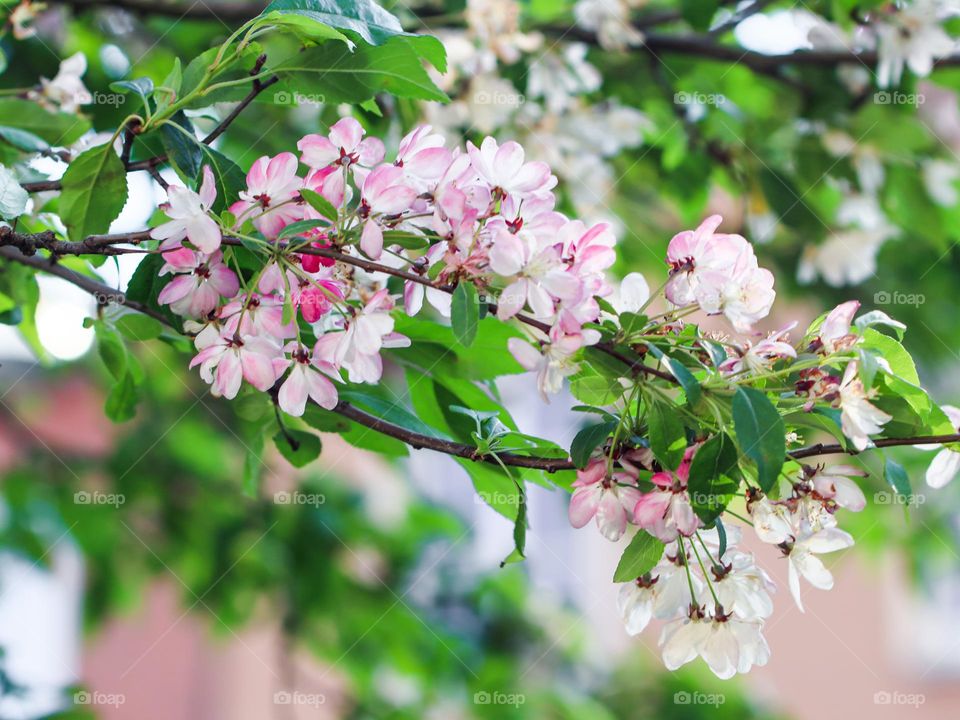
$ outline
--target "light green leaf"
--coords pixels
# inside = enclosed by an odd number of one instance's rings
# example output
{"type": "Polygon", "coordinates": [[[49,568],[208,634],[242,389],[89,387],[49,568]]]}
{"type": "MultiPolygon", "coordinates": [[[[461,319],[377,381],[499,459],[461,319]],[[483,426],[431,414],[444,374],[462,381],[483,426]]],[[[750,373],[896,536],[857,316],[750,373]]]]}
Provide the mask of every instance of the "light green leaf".
{"type": "Polygon", "coordinates": [[[87,150],[72,161],[63,176],[59,213],[68,229],[70,238],[78,241],[90,235],[106,233],[112,222],[118,217],[126,202],[128,194],[126,171],[122,162],[114,151],[112,143],[107,143],[87,150]]]}
{"type": "Polygon", "coordinates": [[[342,43],[329,42],[305,50],[271,67],[285,82],[289,88],[322,96],[327,104],[338,102],[361,103],[374,97],[377,93],[386,92],[398,97],[445,102],[449,98],[435,84],[426,71],[418,54],[414,51],[406,38],[397,37],[380,46],[361,45],[352,51],[342,43]]]}
{"type": "Polygon", "coordinates": [[[661,541],[646,532],[641,530],[636,533],[627,547],[624,551],[614,574],[613,582],[630,582],[647,573],[657,564],[663,555],[664,545],[661,541]]]}
{"type": "MultiPolygon", "coordinates": [[[[404,37],[416,45],[418,52],[441,72],[446,70],[445,52],[442,43],[432,36],[406,33],[398,19],[372,0],[275,0],[263,10],[262,16],[272,22],[285,15],[295,15],[310,19],[320,25],[354,33],[367,43],[375,46],[383,44],[398,36],[404,37]]],[[[332,37],[336,36],[317,29],[321,37],[332,37]]]]}

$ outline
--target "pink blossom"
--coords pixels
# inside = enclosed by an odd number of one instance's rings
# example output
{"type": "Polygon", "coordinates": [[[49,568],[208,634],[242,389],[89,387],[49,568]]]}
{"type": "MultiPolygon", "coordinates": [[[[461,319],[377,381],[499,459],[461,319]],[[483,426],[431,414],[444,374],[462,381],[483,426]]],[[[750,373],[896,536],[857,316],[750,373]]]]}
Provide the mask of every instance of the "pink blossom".
{"type": "Polygon", "coordinates": [[[489,250],[490,268],[499,275],[513,278],[512,282],[502,291],[498,300],[498,318],[505,321],[517,314],[525,305],[529,305],[535,317],[546,318],[555,313],[555,300],[575,300],[580,298],[582,287],[580,279],[562,263],[559,250],[555,245],[542,242],[529,231],[520,230],[515,233],[508,231],[498,232],[489,250]]]}
{"type": "Polygon", "coordinates": [[[291,360],[287,361],[292,367],[286,379],[279,389],[277,400],[281,409],[292,416],[301,417],[305,411],[308,397],[325,409],[331,410],[338,404],[338,394],[336,388],[326,375],[339,380],[339,376],[334,367],[319,360],[315,351],[311,353],[296,343],[291,343],[286,349],[290,354],[291,360]]]}
{"type": "Polygon", "coordinates": [[[163,253],[165,262],[159,273],[160,277],[171,272],[176,275],[160,292],[157,299],[158,303],[170,305],[172,311],[177,314],[192,317],[201,317],[207,315],[218,306],[222,297],[231,297],[239,291],[239,283],[237,277],[222,261],[222,254],[218,251],[209,256],[198,253],[187,248],[180,248],[163,253]]]}
{"type": "Polygon", "coordinates": [[[318,134],[310,134],[301,139],[297,145],[302,154],[301,161],[310,168],[324,168],[333,165],[348,169],[358,166],[369,168],[381,162],[385,154],[383,143],[375,137],[364,138],[365,131],[358,121],[349,116],[341,119],[330,128],[329,135],[325,137],[318,134]]]}
{"type": "Polygon", "coordinates": [[[796,326],[796,322],[792,322],[783,328],[769,335],[755,344],[747,341],[744,347],[734,349],[729,357],[719,365],[718,369],[722,374],[730,375],[742,372],[762,373],[770,368],[776,360],[787,358],[797,358],[796,349],[785,340],[788,332],[796,326]]]}
{"type": "Polygon", "coordinates": [[[273,296],[254,293],[249,297],[232,301],[221,308],[220,318],[224,323],[225,332],[230,333],[265,335],[279,341],[295,336],[294,322],[283,323],[283,299],[273,296]]]}
{"type": "Polygon", "coordinates": [[[389,312],[394,306],[386,288],[382,289],[372,296],[361,311],[348,321],[344,329],[327,333],[320,338],[315,348],[315,354],[318,359],[334,367],[347,369],[350,382],[377,383],[382,375],[382,361],[379,353],[383,348],[409,346],[409,339],[393,331],[394,321],[389,312]]]}
{"type": "Polygon", "coordinates": [[[625,473],[616,473],[611,478],[607,476],[606,459],[597,458],[590,461],[585,469],[577,471],[577,479],[573,484],[574,490],[569,507],[569,517],[571,525],[576,528],[581,528],[595,517],[597,525],[602,535],[607,539],[614,542],[620,539],[624,533],[634,507],[640,499],[641,495],[636,483],[636,479],[625,473]]]}
{"type": "Polygon", "coordinates": [[[829,312],[821,325],[818,337],[814,340],[814,349],[821,349],[826,355],[848,347],[854,343],[856,336],[850,332],[853,319],[860,306],[859,301],[851,300],[837,306],[829,312]]]}
{"type": "Polygon", "coordinates": [[[190,369],[199,365],[201,377],[207,382],[212,384],[212,394],[230,399],[236,397],[243,379],[261,391],[265,391],[272,387],[278,375],[277,361],[281,348],[264,337],[252,335],[237,336],[233,334],[225,333],[215,342],[202,349],[193,359],[190,364],[190,369]]]}
{"type": "Polygon", "coordinates": [[[375,216],[398,215],[409,208],[416,198],[416,191],[405,183],[403,170],[396,166],[382,165],[370,172],[364,181],[361,197],[360,216],[367,218],[361,235],[360,246],[364,253],[374,259],[379,259],[383,248],[383,232],[375,216]]]}
{"type": "Polygon", "coordinates": [[[547,193],[557,184],[557,180],[546,163],[538,161],[526,163],[524,150],[517,142],[509,141],[500,146],[493,137],[486,137],[478,148],[468,141],[467,148],[471,163],[480,177],[499,195],[515,195],[519,197],[530,197],[547,193]]]}
{"type": "Polygon", "coordinates": [[[635,523],[665,543],[675,540],[679,534],[689,538],[701,524],[693,510],[687,488],[690,466],[695,449],[692,447],[687,449],[679,468],[674,472],[660,472],[653,475],[650,480],[657,487],[651,492],[643,494],[634,509],[635,523]]]}
{"type": "Polygon", "coordinates": [[[167,190],[168,201],[162,208],[170,220],[150,231],[151,238],[161,240],[161,249],[170,249],[178,246],[186,238],[202,252],[208,254],[215,252],[220,246],[222,238],[220,228],[214,219],[208,214],[216,198],[216,188],[213,175],[209,166],[203,166],[203,179],[199,193],[177,185],[170,185],[167,190]]]}
{"type": "Polygon", "coordinates": [[[540,351],[521,338],[508,338],[508,349],[520,365],[526,369],[537,373],[537,384],[541,395],[545,401],[549,402],[549,396],[560,391],[564,378],[576,373],[580,366],[574,355],[586,344],[583,334],[566,333],[562,327],[556,326],[550,330],[549,341],[542,344],[540,351]]]}
{"type": "Polygon", "coordinates": [[[297,202],[303,182],[297,174],[298,164],[296,156],[286,151],[274,157],[264,156],[255,161],[247,176],[247,188],[239,194],[240,199],[230,207],[230,212],[238,218],[238,224],[251,218],[255,227],[267,238],[275,238],[285,226],[303,218],[303,209],[297,202]]]}
{"type": "Polygon", "coordinates": [[[772,273],[758,267],[756,257],[750,244],[740,235],[714,233],[723,219],[718,215],[709,216],[696,230],[682,232],[674,236],[668,245],[667,260],[671,268],[671,276],[666,287],[666,298],[676,306],[686,306],[696,303],[708,314],[724,313],[738,331],[748,330],[753,323],[767,315],[775,297],[772,273]]]}
{"type": "Polygon", "coordinates": [[[443,135],[431,133],[431,125],[420,125],[401,140],[397,157],[394,164],[403,169],[408,181],[420,191],[424,191],[437,182],[451,164],[453,157],[451,151],[445,148],[443,135]]]}

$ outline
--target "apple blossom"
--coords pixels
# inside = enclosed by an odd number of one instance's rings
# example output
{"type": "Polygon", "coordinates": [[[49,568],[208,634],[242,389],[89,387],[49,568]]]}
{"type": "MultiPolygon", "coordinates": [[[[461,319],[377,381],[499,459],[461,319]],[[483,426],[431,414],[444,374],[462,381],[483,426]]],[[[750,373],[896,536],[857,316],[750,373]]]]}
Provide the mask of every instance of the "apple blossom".
{"type": "Polygon", "coordinates": [[[865,450],[870,440],[869,436],[881,432],[885,424],[894,418],[890,415],[884,412],[869,402],[872,392],[865,389],[863,383],[858,374],[858,363],[853,361],[848,364],[839,388],[839,399],[841,411],[841,421],[843,432],[851,441],[857,450],[865,450]]]}
{"type": "Polygon", "coordinates": [[[231,297],[237,293],[239,286],[238,278],[222,261],[222,254],[218,251],[209,256],[201,254],[187,248],[166,251],[162,256],[165,262],[158,273],[162,276],[171,272],[175,277],[162,288],[156,301],[162,305],[169,305],[174,313],[194,317],[201,317],[213,311],[219,304],[222,297],[231,297]]]}
{"type": "Polygon", "coordinates": [[[230,211],[241,223],[246,220],[252,220],[255,227],[268,238],[275,238],[288,223],[301,219],[304,210],[296,203],[303,181],[297,176],[298,164],[296,156],[286,151],[274,157],[264,156],[255,161],[247,175],[247,188],[239,194],[240,200],[230,206],[230,211]]]}
{"type": "Polygon", "coordinates": [[[370,168],[383,161],[385,150],[382,140],[372,137],[364,138],[365,131],[356,119],[346,116],[335,123],[326,137],[317,134],[307,135],[296,144],[301,153],[301,161],[310,168],[324,168],[334,165],[350,170],[355,170],[358,166],[362,168],[370,168]]]}
{"type": "Polygon", "coordinates": [[[586,468],[577,472],[577,479],[574,483],[575,490],[569,505],[569,515],[571,524],[576,528],[581,528],[594,518],[601,533],[607,540],[618,541],[625,532],[633,508],[641,497],[634,478],[624,472],[608,475],[606,459],[597,458],[590,461],[586,468]]]}
{"type": "Polygon", "coordinates": [[[298,417],[303,415],[308,397],[322,407],[329,410],[335,407],[338,401],[338,394],[336,388],[326,375],[340,381],[339,376],[333,366],[324,363],[317,358],[316,352],[310,353],[298,343],[293,342],[284,349],[290,354],[291,369],[279,389],[277,398],[280,408],[290,415],[298,417]]]}
{"type": "MultiPolygon", "coordinates": [[[[960,470],[960,453],[950,447],[941,447],[937,445],[922,445],[915,445],[916,448],[926,450],[939,450],[927,470],[925,476],[925,480],[928,486],[937,489],[941,488],[949,484],[960,470]]],[[[942,405],[941,409],[955,428],[960,428],[960,408],[950,405],[942,405]]]]}
{"type": "Polygon", "coordinates": [[[220,246],[222,238],[220,227],[209,214],[217,193],[211,166],[207,165],[203,169],[203,179],[199,193],[177,185],[171,185],[167,188],[168,202],[160,207],[171,220],[151,230],[150,235],[153,239],[162,240],[161,249],[171,249],[179,246],[182,240],[187,239],[202,252],[208,254],[215,252],[220,246]]]}
{"type": "Polygon", "coordinates": [[[633,510],[635,522],[656,537],[665,542],[675,540],[678,535],[691,536],[701,524],[691,505],[690,498],[687,492],[690,464],[696,450],[692,447],[685,452],[683,460],[675,472],[656,472],[650,479],[655,486],[654,491],[641,495],[633,510]]]}

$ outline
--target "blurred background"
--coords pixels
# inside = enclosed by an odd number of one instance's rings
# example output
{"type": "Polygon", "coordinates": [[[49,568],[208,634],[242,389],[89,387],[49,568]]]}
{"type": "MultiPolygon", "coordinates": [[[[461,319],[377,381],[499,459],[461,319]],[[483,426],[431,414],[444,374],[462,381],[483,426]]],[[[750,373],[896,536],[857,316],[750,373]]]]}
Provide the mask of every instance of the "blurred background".
{"type": "MultiPolygon", "coordinates": [[[[478,500],[469,476],[454,461],[365,434],[324,434],[320,460],[298,471],[270,448],[256,454],[264,480],[258,497],[243,494],[246,408],[211,398],[179,350],[156,340],[136,345],[148,378],[135,419],[115,426],[102,414],[108,375],[82,322],[98,311],[92,299],[57,279],[40,277],[37,316],[0,330],[0,719],[89,717],[179,720],[267,718],[837,718],[944,718],[960,703],[960,569],[957,484],[932,492],[922,482],[931,454],[905,449],[890,453],[911,470],[913,507],[895,505],[876,471],[867,480],[868,508],[841,521],[858,545],[827,558],[837,584],[829,593],[810,591],[802,615],[787,596],[784,562],[758,547],[757,558],[781,588],[766,634],[774,655],[769,665],[735,681],[718,682],[699,662],[671,674],[658,661],[655,630],[631,639],[618,618],[612,573],[620,553],[589,527],[575,532],[566,521],[566,493],[531,485],[527,561],[499,568],[511,548],[511,523],[478,500]]],[[[854,3],[696,2],[451,0],[445,3],[386,3],[410,30],[435,33],[445,42],[451,67],[438,81],[453,99],[445,106],[381,99],[382,116],[355,111],[391,148],[410,126],[426,119],[456,143],[488,134],[522,141],[530,156],[549,161],[561,180],[564,212],[614,224],[620,241],[619,274],[639,269],[658,286],[668,238],[714,211],[725,215],[724,230],[745,234],[777,277],[778,303],[762,330],[811,319],[852,296],[909,324],[906,342],[935,398],[960,404],[958,281],[960,76],[949,66],[920,81],[908,75],[898,90],[878,88],[874,67],[863,63],[765,66],[754,57],[816,50],[822,32],[847,33],[854,3]],[[662,49],[670,32],[742,48],[742,61],[662,49]]],[[[100,131],[113,129],[126,113],[108,86],[119,78],[164,77],[175,57],[191,60],[264,5],[256,2],[85,2],[48,3],[24,41],[5,35],[3,88],[24,88],[56,75],[61,59],[84,52],[90,100],[81,109],[100,131]]],[[[268,92],[217,143],[245,169],[259,156],[292,149],[292,139],[327,127],[350,109],[268,92]]],[[[568,446],[579,428],[570,397],[544,404],[522,375],[498,383],[519,428],[568,446]]],[[[131,199],[112,231],[143,229],[165,194],[147,174],[131,174],[131,199]]],[[[98,267],[102,280],[123,292],[138,263],[134,255],[98,267]]],[[[212,128],[231,108],[215,106],[192,117],[199,130],[212,128]]],[[[63,163],[45,157],[34,168],[58,175],[63,163]]],[[[402,369],[386,373],[405,394],[402,369]]],[[[856,459],[874,471],[883,458],[856,459]]]]}

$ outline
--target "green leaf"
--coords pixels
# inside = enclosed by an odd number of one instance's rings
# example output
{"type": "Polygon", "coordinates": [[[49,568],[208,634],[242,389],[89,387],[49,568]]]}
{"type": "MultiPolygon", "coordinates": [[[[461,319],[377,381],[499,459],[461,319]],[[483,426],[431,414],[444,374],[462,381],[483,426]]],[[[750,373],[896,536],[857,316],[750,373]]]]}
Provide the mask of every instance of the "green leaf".
{"type": "Polygon", "coordinates": [[[445,52],[442,43],[432,36],[405,33],[398,19],[372,0],[282,0],[274,0],[261,14],[265,19],[275,22],[278,16],[295,15],[307,18],[321,25],[354,33],[371,45],[381,45],[398,36],[404,37],[416,45],[418,52],[441,72],[446,70],[445,52]]]}
{"type": "Polygon", "coordinates": [[[908,499],[912,497],[912,490],[910,480],[908,474],[902,466],[893,460],[886,459],[884,470],[884,475],[887,482],[894,490],[897,494],[908,499]]]}
{"type": "Polygon", "coordinates": [[[624,551],[614,574],[613,582],[631,582],[649,572],[659,561],[663,555],[664,545],[661,541],[646,532],[641,530],[636,533],[624,551]]]}
{"type": "Polygon", "coordinates": [[[122,94],[133,93],[139,96],[142,102],[144,107],[149,108],[149,98],[152,94],[154,90],[154,84],[151,78],[147,77],[141,77],[130,80],[123,80],[114,82],[109,85],[110,89],[122,94]]]}
{"type": "Polygon", "coordinates": [[[191,182],[201,175],[203,156],[203,152],[194,134],[192,124],[183,111],[178,111],[169,121],[162,124],[159,129],[161,143],[170,161],[181,177],[191,182]]]}
{"type": "Polygon", "coordinates": [[[17,149],[27,152],[42,152],[48,150],[50,146],[47,142],[35,134],[23,129],[11,127],[0,126],[0,138],[17,149]]]}
{"type": "Polygon", "coordinates": [[[131,420],[136,415],[136,406],[139,400],[139,391],[131,372],[125,372],[113,386],[106,399],[105,406],[105,415],[114,422],[119,423],[131,420]]]}
{"type": "Polygon", "coordinates": [[[154,339],[161,335],[163,327],[159,321],[149,316],[136,313],[131,313],[119,317],[115,323],[118,330],[126,337],[131,340],[138,341],[144,341],[154,339]]]}
{"type": "Polygon", "coordinates": [[[126,170],[121,160],[114,151],[112,143],[107,143],[85,151],[71,162],[63,177],[59,213],[67,228],[71,239],[78,241],[90,235],[107,233],[112,222],[118,217],[126,202],[128,193],[126,170]]]}
{"type": "Polygon", "coordinates": [[[257,432],[244,440],[245,450],[242,481],[243,492],[246,496],[253,498],[257,497],[260,485],[262,463],[261,456],[264,444],[263,432],[257,432]]]}
{"type": "Polygon", "coordinates": [[[711,21],[719,6],[719,0],[681,0],[681,12],[683,17],[694,29],[702,31],[709,29],[711,21]]]}
{"type": "Polygon", "coordinates": [[[733,402],[733,418],[739,446],[744,454],[751,458],[757,465],[758,481],[761,489],[766,492],[775,484],[785,458],[785,429],[783,420],[777,410],[764,393],[752,388],[740,387],[736,392],[733,402]]]}
{"type": "Polygon", "coordinates": [[[620,421],[608,421],[589,426],[579,431],[572,442],[570,450],[571,459],[578,468],[585,468],[593,451],[605,441],[618,425],[620,421]]]}
{"type": "Polygon", "coordinates": [[[288,429],[284,432],[279,432],[274,435],[273,440],[278,449],[291,465],[298,468],[304,467],[319,457],[322,447],[321,439],[314,434],[309,432],[288,429]]]}
{"type": "Polygon", "coordinates": [[[451,324],[455,338],[463,347],[469,347],[476,337],[479,322],[478,301],[477,291],[472,283],[462,281],[457,286],[453,294],[451,306],[451,324]]]}
{"type": "MultiPolygon", "coordinates": [[[[246,174],[232,160],[213,148],[197,141],[198,146],[203,156],[202,165],[210,165],[213,174],[217,191],[217,197],[211,209],[213,213],[219,213],[226,209],[246,187],[246,174]]],[[[194,179],[194,187],[198,188],[202,182],[202,166],[194,179]]]]}
{"type": "Polygon", "coordinates": [[[721,433],[711,438],[698,449],[691,462],[687,489],[691,499],[691,505],[698,516],[705,524],[709,524],[719,517],[739,487],[738,457],[733,441],[725,434],[721,433]]]}
{"type": "Polygon", "coordinates": [[[768,167],[764,167],[759,174],[760,185],[765,196],[775,214],[787,225],[806,232],[820,234],[825,228],[823,221],[809,208],[809,198],[804,197],[790,178],[779,172],[768,167]]]}
{"type": "Polygon", "coordinates": [[[303,220],[297,221],[285,226],[281,232],[277,236],[276,240],[283,240],[304,234],[318,227],[326,226],[329,227],[330,223],[325,220],[303,220]]]}
{"type": "Polygon", "coordinates": [[[470,476],[479,499],[512,522],[516,522],[523,500],[523,496],[515,480],[504,473],[501,468],[486,463],[457,458],[458,462],[470,476]]]}
{"type": "Polygon", "coordinates": [[[0,164],[0,217],[7,219],[13,219],[24,213],[29,197],[28,193],[21,187],[13,173],[4,166],[0,164]]]}
{"type": "Polygon", "coordinates": [[[399,97],[446,102],[449,98],[435,84],[426,71],[418,54],[414,51],[406,38],[397,37],[380,46],[360,45],[353,50],[341,43],[328,42],[305,50],[270,68],[279,75],[286,87],[323,96],[327,104],[339,102],[361,103],[383,92],[399,97]]]}
{"type": "Polygon", "coordinates": [[[335,221],[338,217],[338,210],[324,196],[317,192],[307,188],[301,189],[301,195],[306,202],[323,217],[331,221],[335,221]]]}
{"type": "Polygon", "coordinates": [[[657,402],[650,405],[648,413],[648,430],[651,449],[655,457],[665,469],[673,470],[680,466],[687,445],[685,431],[678,412],[673,408],[668,407],[663,403],[657,402]]]}
{"type": "Polygon", "coordinates": [[[127,374],[127,365],[128,353],[121,337],[111,329],[102,323],[98,323],[96,334],[97,334],[98,352],[107,369],[118,382],[127,374]]]}
{"type": "Polygon", "coordinates": [[[84,118],[61,112],[49,112],[34,102],[21,99],[0,99],[0,126],[15,128],[28,131],[54,146],[67,146],[72,144],[90,129],[90,122],[84,118]]]}
{"type": "Polygon", "coordinates": [[[367,410],[373,413],[381,419],[414,432],[436,438],[445,438],[442,434],[435,429],[427,425],[407,409],[398,401],[391,401],[366,392],[354,389],[346,389],[339,392],[340,399],[367,410]]]}

